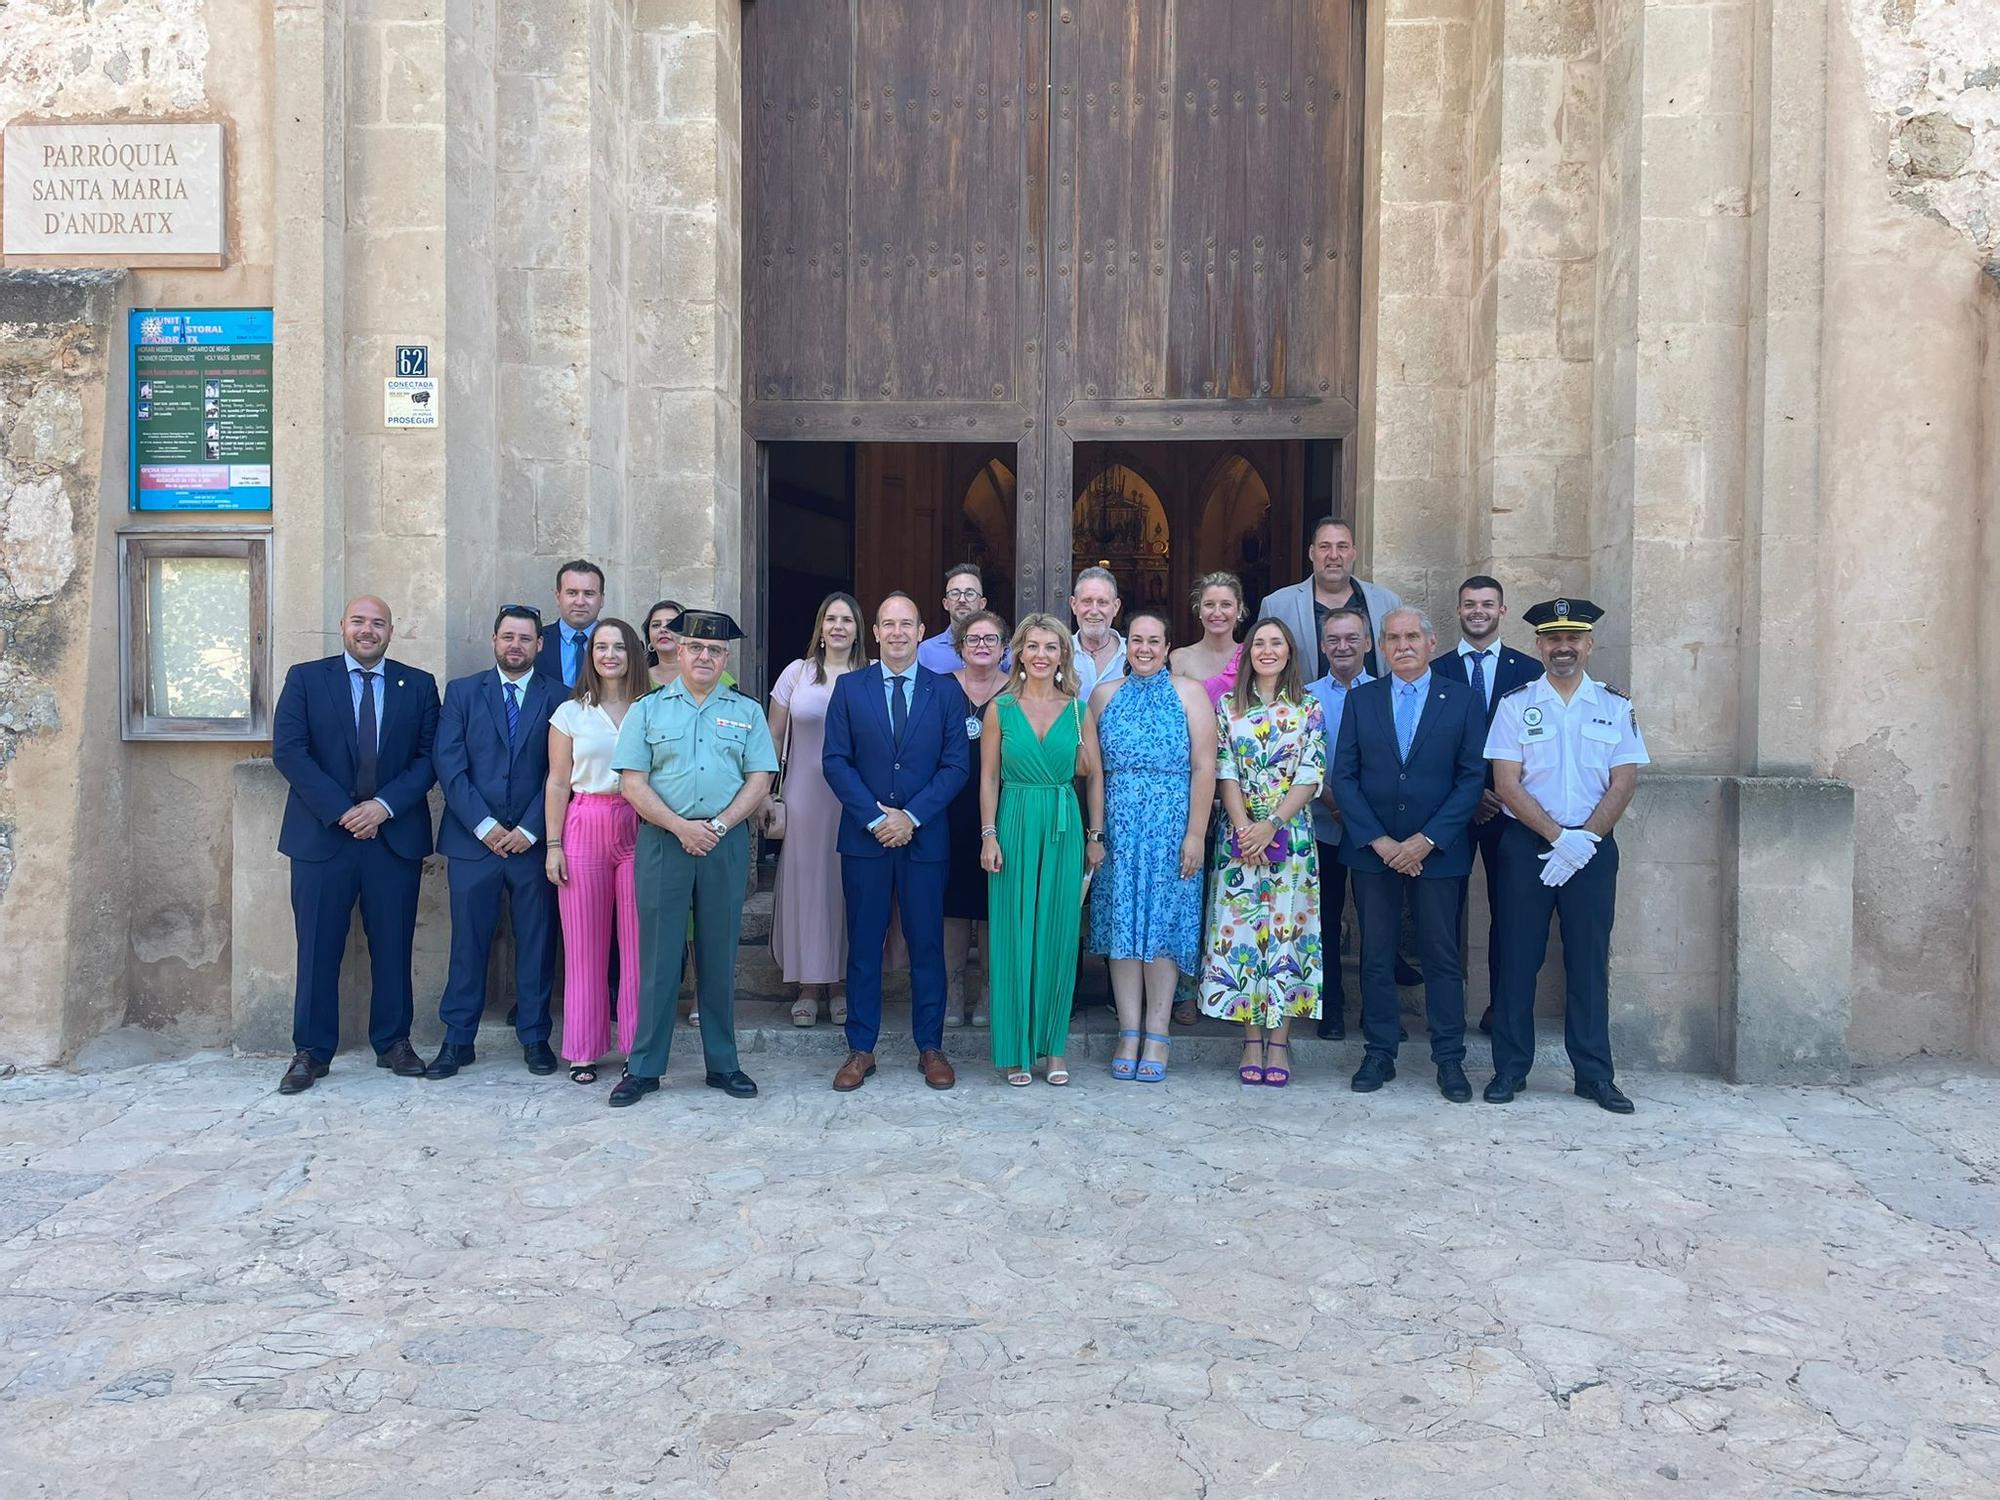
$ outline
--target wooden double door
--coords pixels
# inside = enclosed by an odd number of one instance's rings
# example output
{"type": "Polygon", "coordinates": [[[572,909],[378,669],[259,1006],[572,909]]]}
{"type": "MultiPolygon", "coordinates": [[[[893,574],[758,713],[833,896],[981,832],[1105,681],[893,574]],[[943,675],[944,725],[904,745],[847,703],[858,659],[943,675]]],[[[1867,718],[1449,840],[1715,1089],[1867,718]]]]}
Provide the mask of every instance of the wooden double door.
{"type": "MultiPolygon", "coordinates": [[[[759,487],[766,444],[789,441],[1006,443],[1016,450],[1015,614],[1058,604],[1069,591],[1077,443],[1316,439],[1340,444],[1336,505],[1351,506],[1359,337],[1363,3],[1342,0],[750,0],[744,9],[743,116],[746,483],[759,487]]],[[[745,607],[759,604],[762,505],[747,505],[745,607]]]]}

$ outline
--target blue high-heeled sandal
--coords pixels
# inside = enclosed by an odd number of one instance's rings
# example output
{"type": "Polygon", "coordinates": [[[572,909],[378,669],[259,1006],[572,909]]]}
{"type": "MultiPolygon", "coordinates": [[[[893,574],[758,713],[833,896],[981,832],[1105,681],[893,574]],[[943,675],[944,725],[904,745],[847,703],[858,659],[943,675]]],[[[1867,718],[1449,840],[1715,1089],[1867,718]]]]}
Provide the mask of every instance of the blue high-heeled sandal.
{"type": "MultiPolygon", "coordinates": [[[[1125,1081],[1133,1081],[1138,1065],[1138,1058],[1121,1058],[1115,1057],[1111,1060],[1110,1073],[1114,1080],[1125,1081]]],[[[1136,1030],[1120,1030],[1120,1039],[1141,1037],[1141,1033],[1136,1030]]]]}
{"type": "MultiPolygon", "coordinates": [[[[1137,1069],[1137,1081],[1152,1083],[1164,1082],[1168,1068],[1168,1060],[1163,1058],[1158,1060],[1140,1060],[1137,1069]]],[[[1144,1040],[1158,1043],[1170,1048],[1172,1039],[1169,1035],[1145,1033],[1144,1040]]]]}

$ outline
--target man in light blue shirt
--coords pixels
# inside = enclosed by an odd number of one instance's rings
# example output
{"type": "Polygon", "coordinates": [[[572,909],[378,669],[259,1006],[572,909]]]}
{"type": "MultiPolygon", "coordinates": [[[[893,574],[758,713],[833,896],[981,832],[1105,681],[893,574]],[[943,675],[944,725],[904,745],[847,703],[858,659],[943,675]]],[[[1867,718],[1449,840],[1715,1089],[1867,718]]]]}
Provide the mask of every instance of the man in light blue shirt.
{"type": "Polygon", "coordinates": [[[982,574],[977,564],[968,562],[954,565],[945,576],[943,604],[947,613],[943,631],[920,641],[914,662],[935,673],[952,673],[963,667],[964,662],[953,641],[953,632],[957,624],[987,607],[982,574]]]}
{"type": "MultiPolygon", "coordinates": [[[[1339,935],[1346,896],[1346,870],[1339,857],[1340,819],[1329,787],[1324,784],[1310,806],[1319,860],[1323,943],[1333,950],[1322,965],[1322,1006],[1316,1034],[1323,1039],[1344,1039],[1344,996],[1339,935]]],[[[1349,690],[1373,679],[1363,666],[1373,644],[1368,620],[1360,610],[1343,608],[1330,611],[1321,623],[1319,646],[1332,671],[1307,685],[1321,702],[1329,751],[1337,741],[1349,690]]]]}
{"type": "Polygon", "coordinates": [[[604,601],[605,581],[601,567],[581,557],[559,565],[556,591],[558,618],[542,629],[541,644],[535,669],[546,678],[574,688],[604,601]]]}

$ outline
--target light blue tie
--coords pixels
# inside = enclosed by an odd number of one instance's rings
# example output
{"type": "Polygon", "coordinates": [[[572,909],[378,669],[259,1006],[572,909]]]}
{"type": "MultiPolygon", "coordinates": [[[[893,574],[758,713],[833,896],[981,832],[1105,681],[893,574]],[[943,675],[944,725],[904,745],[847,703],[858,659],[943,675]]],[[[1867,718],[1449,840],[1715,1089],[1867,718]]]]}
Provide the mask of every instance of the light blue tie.
{"type": "Polygon", "coordinates": [[[1415,685],[1399,683],[1396,690],[1395,724],[1401,758],[1407,760],[1417,723],[1420,704],[1419,694],[1415,685]]]}

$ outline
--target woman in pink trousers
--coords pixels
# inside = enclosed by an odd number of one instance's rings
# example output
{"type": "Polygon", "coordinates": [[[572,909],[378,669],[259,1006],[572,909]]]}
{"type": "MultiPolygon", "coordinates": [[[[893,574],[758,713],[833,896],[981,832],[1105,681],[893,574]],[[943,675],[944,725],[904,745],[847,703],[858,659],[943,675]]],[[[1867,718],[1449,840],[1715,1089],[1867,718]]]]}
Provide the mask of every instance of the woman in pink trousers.
{"type": "Polygon", "coordinates": [[[571,698],[551,716],[546,790],[547,874],[557,887],[565,966],[561,1051],[575,1083],[595,1083],[599,1060],[610,1046],[608,970],[615,922],[620,969],[617,1012],[619,1052],[630,1052],[638,1022],[640,946],[634,880],[636,816],[619,791],[620,774],[611,767],[618,731],[631,704],[652,689],[644,646],[631,624],[609,617],[597,623],[571,698]]]}

